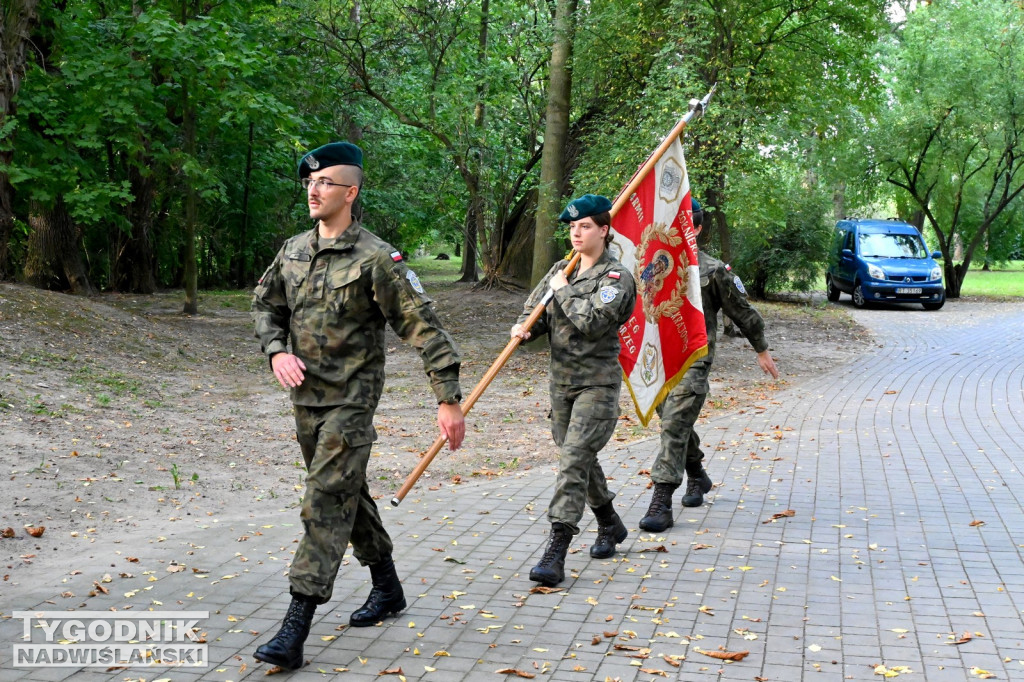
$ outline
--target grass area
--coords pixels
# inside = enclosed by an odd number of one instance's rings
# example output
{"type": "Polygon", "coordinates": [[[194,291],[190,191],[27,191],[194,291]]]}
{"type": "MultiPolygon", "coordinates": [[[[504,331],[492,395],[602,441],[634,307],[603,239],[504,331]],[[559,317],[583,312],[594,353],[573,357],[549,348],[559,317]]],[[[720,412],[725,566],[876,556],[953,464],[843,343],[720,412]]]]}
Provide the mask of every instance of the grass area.
{"type": "Polygon", "coordinates": [[[961,294],[965,296],[1018,297],[1024,297],[1024,261],[1012,261],[986,271],[972,265],[963,282],[961,294]]]}
{"type": "Polygon", "coordinates": [[[461,275],[462,257],[451,256],[449,260],[436,260],[434,256],[426,256],[422,258],[413,258],[406,261],[407,265],[422,279],[427,279],[432,282],[456,282],[461,275]]]}
{"type": "Polygon", "coordinates": [[[210,308],[226,308],[248,312],[250,308],[252,297],[252,289],[247,290],[209,290],[199,292],[199,307],[206,306],[210,308]]]}

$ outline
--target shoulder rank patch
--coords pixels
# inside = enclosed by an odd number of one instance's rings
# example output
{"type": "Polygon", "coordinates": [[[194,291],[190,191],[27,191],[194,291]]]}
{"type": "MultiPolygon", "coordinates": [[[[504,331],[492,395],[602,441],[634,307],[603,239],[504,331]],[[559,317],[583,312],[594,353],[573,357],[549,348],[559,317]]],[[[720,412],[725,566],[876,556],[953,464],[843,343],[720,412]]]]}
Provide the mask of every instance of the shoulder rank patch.
{"type": "Polygon", "coordinates": [[[418,277],[412,270],[407,270],[406,277],[412,287],[417,293],[421,294],[425,294],[424,289],[418,277]]]}
{"type": "Polygon", "coordinates": [[[391,259],[395,262],[399,262],[403,260],[402,257],[401,253],[399,251],[395,251],[390,254],[391,259]]]}
{"type": "Polygon", "coordinates": [[[739,277],[734,275],[734,282],[736,287],[739,292],[745,295],[747,293],[742,282],[739,277]]]}
{"type": "Polygon", "coordinates": [[[610,303],[617,297],[618,289],[612,286],[606,286],[601,288],[599,293],[600,299],[603,303],[610,303]]]}
{"type": "Polygon", "coordinates": [[[619,272],[613,271],[611,271],[606,274],[609,278],[618,280],[621,276],[619,272]]]}

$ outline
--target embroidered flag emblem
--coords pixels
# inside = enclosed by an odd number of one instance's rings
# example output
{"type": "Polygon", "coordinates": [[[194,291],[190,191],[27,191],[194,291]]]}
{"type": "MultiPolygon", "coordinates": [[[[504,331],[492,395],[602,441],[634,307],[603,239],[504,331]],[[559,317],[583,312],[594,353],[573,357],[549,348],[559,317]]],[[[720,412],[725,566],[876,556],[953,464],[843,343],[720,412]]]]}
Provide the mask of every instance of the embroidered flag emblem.
{"type": "Polygon", "coordinates": [[[400,252],[399,251],[395,251],[390,254],[390,258],[391,257],[393,261],[398,262],[402,261],[402,257],[400,252]]]}
{"type": "Polygon", "coordinates": [[[612,279],[620,279],[620,273],[613,271],[608,273],[607,272],[607,276],[612,279]]]}

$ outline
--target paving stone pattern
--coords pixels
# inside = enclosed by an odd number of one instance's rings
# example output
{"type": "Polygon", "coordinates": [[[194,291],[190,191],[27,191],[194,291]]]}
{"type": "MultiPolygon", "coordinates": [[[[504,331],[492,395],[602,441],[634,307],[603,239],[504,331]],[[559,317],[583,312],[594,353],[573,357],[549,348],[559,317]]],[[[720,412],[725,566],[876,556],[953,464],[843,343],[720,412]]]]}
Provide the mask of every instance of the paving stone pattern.
{"type": "MultiPolygon", "coordinates": [[[[544,548],[554,471],[545,467],[478,482],[418,488],[395,510],[381,500],[410,606],[403,614],[375,628],[344,627],[369,590],[368,573],[347,555],[332,602],[318,611],[306,649],[307,667],[271,678],[295,680],[484,680],[521,679],[498,670],[515,669],[551,681],[627,680],[871,680],[890,669],[901,679],[935,682],[983,679],[1024,680],[1024,481],[1020,472],[1024,429],[1024,305],[951,303],[938,313],[896,308],[853,313],[877,335],[860,359],[814,381],[770,393],[756,409],[719,416],[702,427],[714,488],[701,508],[675,508],[676,526],[663,534],[644,534],[636,527],[649,502],[646,471],[654,459],[656,440],[605,452],[618,510],[631,532],[613,560],[593,560],[587,550],[597,531],[589,513],[566,564],[571,575],[556,593],[532,593],[528,573],[544,548]],[[704,651],[750,652],[738,662],[721,662],[704,651]]],[[[88,609],[209,610],[203,626],[212,664],[206,668],[13,668],[10,646],[21,638],[21,620],[0,621],[0,680],[263,680],[268,667],[252,660],[253,648],[273,635],[288,605],[286,568],[300,531],[295,509],[262,519],[219,523],[134,549],[133,578],[111,583],[111,592],[81,602],[88,609]],[[190,569],[172,574],[166,568],[176,560],[190,569]]],[[[62,590],[85,591],[95,577],[111,570],[109,562],[75,565],[82,575],[50,577],[0,593],[0,611],[67,609],[62,590]]]]}

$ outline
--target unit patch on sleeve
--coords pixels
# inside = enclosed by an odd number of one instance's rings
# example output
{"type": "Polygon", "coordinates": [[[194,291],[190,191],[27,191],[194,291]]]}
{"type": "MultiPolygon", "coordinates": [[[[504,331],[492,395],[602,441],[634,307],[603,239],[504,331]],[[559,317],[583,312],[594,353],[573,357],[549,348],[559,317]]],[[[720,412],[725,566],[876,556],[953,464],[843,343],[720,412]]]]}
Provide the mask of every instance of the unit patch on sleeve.
{"type": "Polygon", "coordinates": [[[599,293],[600,299],[603,303],[610,303],[617,297],[618,289],[612,286],[606,286],[601,288],[599,293]]]}
{"type": "Polygon", "coordinates": [[[408,270],[406,276],[407,280],[409,281],[412,287],[417,293],[421,294],[425,294],[424,289],[417,275],[411,270],[408,270]]]}
{"type": "Polygon", "coordinates": [[[734,275],[734,282],[738,291],[746,296],[746,291],[743,284],[738,276],[734,275]]]}

